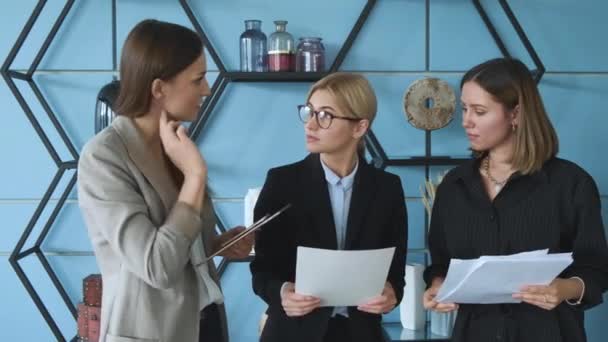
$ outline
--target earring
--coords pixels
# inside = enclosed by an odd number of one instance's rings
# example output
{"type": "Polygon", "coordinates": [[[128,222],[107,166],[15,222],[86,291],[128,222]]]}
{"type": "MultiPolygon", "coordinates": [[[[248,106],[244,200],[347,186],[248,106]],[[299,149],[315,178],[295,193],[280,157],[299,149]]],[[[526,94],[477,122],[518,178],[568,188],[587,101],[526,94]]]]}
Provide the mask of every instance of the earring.
{"type": "Polygon", "coordinates": [[[513,122],[512,123],[512,132],[515,132],[517,128],[516,124],[513,122]]]}

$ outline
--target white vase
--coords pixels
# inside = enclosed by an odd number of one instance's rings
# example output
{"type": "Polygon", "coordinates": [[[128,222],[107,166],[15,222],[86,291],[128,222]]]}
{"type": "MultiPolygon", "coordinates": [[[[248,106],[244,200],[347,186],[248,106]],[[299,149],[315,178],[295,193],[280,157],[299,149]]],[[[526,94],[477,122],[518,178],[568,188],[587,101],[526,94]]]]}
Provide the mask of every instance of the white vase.
{"type": "Polygon", "coordinates": [[[424,329],[426,322],[426,314],[423,305],[422,299],[425,287],[423,276],[424,266],[419,264],[406,264],[404,293],[400,308],[400,318],[403,328],[413,330],[419,330],[424,329]]]}
{"type": "Polygon", "coordinates": [[[250,226],[253,222],[254,210],[257,200],[261,191],[261,188],[252,188],[247,190],[244,200],[244,224],[246,227],[250,226]]]}

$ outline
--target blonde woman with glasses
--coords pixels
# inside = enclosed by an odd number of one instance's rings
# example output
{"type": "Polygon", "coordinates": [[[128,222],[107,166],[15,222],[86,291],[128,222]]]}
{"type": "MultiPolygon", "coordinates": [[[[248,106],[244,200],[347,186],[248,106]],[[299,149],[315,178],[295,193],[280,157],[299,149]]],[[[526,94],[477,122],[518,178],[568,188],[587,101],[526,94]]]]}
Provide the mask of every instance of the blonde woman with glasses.
{"type": "MultiPolygon", "coordinates": [[[[256,256],[251,265],[254,292],[268,304],[268,318],[261,336],[261,342],[285,341],[296,342],[384,341],[381,325],[381,314],[391,311],[401,300],[403,293],[407,238],[407,217],[402,187],[399,177],[369,165],[364,158],[364,136],[370,128],[376,113],[376,97],[367,80],[358,74],[336,73],[323,78],[312,86],[304,104],[298,107],[298,117],[304,125],[305,146],[310,153],[304,160],[270,170],[254,211],[255,218],[277,210],[289,202],[293,205],[290,209],[259,231],[256,240],[256,256]],[[296,250],[298,246],[346,250],[372,249],[390,247],[396,248],[384,289],[380,295],[357,307],[319,307],[320,299],[295,293],[296,250]]],[[[348,291],[350,284],[338,284],[348,291]]]]}

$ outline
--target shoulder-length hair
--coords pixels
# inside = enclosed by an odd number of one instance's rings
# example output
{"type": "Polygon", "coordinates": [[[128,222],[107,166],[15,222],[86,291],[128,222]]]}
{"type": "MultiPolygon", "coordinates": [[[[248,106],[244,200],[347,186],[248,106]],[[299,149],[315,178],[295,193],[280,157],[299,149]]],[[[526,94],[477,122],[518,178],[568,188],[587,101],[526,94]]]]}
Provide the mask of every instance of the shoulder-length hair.
{"type": "MultiPolygon", "coordinates": [[[[514,168],[523,174],[529,174],[540,170],[545,162],[557,155],[559,147],[558,137],[554,128],[549,119],[537,86],[529,69],[520,60],[509,58],[500,58],[487,61],[474,67],[463,76],[460,87],[469,82],[474,82],[493,96],[494,100],[502,104],[506,112],[513,111],[518,105],[518,125],[514,131],[515,141],[511,162],[514,168]]],[[[484,156],[488,151],[474,151],[477,157],[484,156]]]]}

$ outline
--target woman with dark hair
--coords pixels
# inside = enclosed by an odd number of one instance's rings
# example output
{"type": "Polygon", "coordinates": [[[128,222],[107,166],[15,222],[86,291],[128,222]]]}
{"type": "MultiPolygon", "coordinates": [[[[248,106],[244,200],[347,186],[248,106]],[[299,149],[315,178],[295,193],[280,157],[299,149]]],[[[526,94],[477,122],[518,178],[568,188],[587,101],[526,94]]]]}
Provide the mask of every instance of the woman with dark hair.
{"type": "Polygon", "coordinates": [[[546,112],[536,84],[528,68],[516,59],[501,58],[488,61],[473,68],[465,74],[461,82],[463,117],[463,125],[475,156],[473,160],[450,171],[437,189],[428,239],[432,262],[425,272],[425,279],[429,287],[424,296],[425,308],[440,312],[459,309],[451,341],[458,342],[516,341],[521,342],[586,342],[584,327],[584,310],[602,303],[602,293],[608,288],[608,252],[602,220],[598,190],[592,177],[573,162],[557,158],[558,138],[546,112]],[[548,285],[529,284],[513,295],[521,303],[513,304],[468,304],[438,303],[434,299],[447,273],[450,259],[471,259],[486,255],[505,255],[547,248],[550,253],[573,252],[573,263],[548,285]]]}
{"type": "MultiPolygon", "coordinates": [[[[199,330],[202,308],[224,302],[212,261],[206,264],[205,259],[231,237],[243,230],[240,226],[217,237],[212,205],[206,190],[207,166],[197,147],[189,137],[180,122],[195,120],[202,100],[210,91],[206,78],[206,63],[201,40],[194,31],[178,25],[147,19],[137,25],[129,34],[123,48],[120,66],[120,90],[115,108],[118,116],[110,125],[87,143],[82,152],[78,170],[78,190],[79,202],[89,233],[104,283],[100,335],[100,341],[113,342],[140,341],[210,341],[205,328],[199,330]]],[[[247,256],[252,247],[252,238],[242,240],[224,253],[224,257],[239,258],[247,256]]]]}

